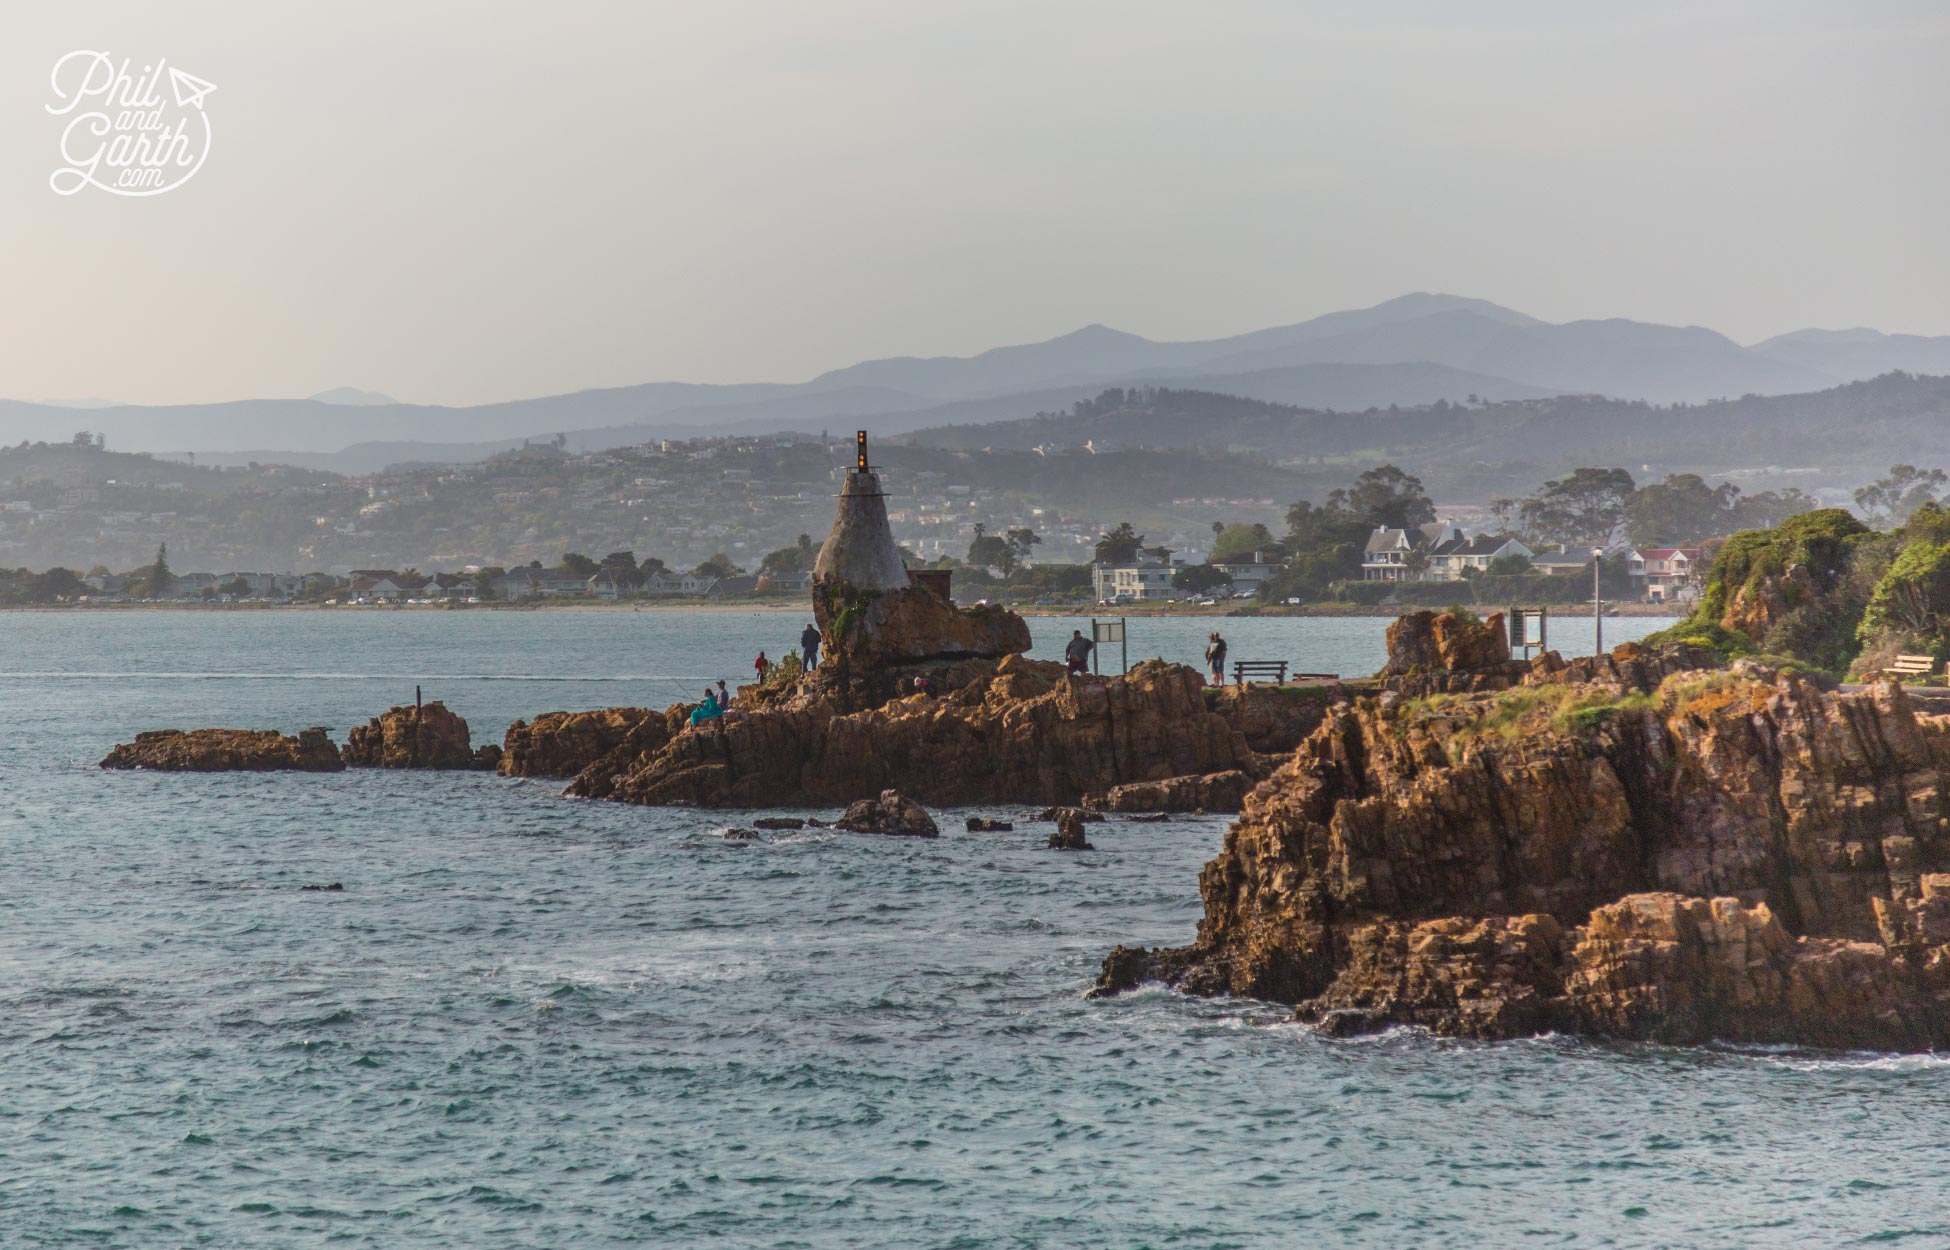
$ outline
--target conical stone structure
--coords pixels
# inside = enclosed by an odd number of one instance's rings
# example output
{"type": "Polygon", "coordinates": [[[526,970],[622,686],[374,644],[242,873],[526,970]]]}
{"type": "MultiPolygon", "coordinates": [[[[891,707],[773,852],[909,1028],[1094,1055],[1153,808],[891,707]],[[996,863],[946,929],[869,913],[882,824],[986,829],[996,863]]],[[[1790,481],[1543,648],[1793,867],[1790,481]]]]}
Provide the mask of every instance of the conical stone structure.
{"type": "Polygon", "coordinates": [[[816,560],[813,570],[817,581],[843,580],[857,589],[904,589],[911,583],[890,526],[878,477],[867,464],[865,433],[858,434],[857,468],[847,476],[838,504],[835,520],[816,560]]]}

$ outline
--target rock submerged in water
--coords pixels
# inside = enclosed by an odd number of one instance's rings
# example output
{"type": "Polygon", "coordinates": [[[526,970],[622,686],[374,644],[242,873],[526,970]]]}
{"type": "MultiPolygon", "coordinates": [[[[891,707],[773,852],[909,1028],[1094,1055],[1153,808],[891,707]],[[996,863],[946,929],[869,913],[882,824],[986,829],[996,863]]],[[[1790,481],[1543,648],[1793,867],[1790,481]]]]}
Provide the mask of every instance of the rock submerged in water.
{"type": "Polygon", "coordinates": [[[1253,792],[1200,883],[1206,911],[1195,944],[1175,950],[1116,949],[1105,962],[1099,995],[1157,979],[1195,993],[1245,995],[1287,1003],[1331,1034],[1412,1023],[1449,1035],[1496,1038],[1555,1031],[1685,1044],[1714,1040],[1904,1050],[1950,1047],[1950,717],[1919,716],[1898,685],[1840,694],[1752,663],[1664,675],[1670,656],[1616,653],[1583,684],[1545,664],[1512,691],[1338,706],[1286,765],[1253,792]]]}
{"type": "Polygon", "coordinates": [[[117,745],[99,765],[103,768],[205,772],[226,771],[340,771],[346,766],[324,727],[312,727],[290,737],[273,730],[202,729],[189,731],[162,730],[139,733],[133,743],[117,745]]]}
{"type": "Polygon", "coordinates": [[[839,820],[829,826],[847,832],[934,838],[938,836],[939,829],[932,817],[920,804],[889,788],[876,798],[857,800],[849,805],[839,820]]]}
{"type": "MultiPolygon", "coordinates": [[[[396,706],[362,726],[352,728],[341,756],[347,766],[395,769],[473,769],[493,766],[472,749],[467,722],[438,700],[418,706],[396,706]]],[[[491,755],[497,761],[501,753],[496,748],[491,755]]]]}
{"type": "Polygon", "coordinates": [[[1013,830],[1013,823],[1009,821],[971,816],[965,819],[965,827],[967,832],[1005,832],[1013,830]]]}
{"type": "Polygon", "coordinates": [[[1086,838],[1084,827],[1085,823],[1083,813],[1075,809],[1065,809],[1059,813],[1056,823],[1057,827],[1051,834],[1048,841],[1049,849],[1076,851],[1090,851],[1096,849],[1086,838]]]}

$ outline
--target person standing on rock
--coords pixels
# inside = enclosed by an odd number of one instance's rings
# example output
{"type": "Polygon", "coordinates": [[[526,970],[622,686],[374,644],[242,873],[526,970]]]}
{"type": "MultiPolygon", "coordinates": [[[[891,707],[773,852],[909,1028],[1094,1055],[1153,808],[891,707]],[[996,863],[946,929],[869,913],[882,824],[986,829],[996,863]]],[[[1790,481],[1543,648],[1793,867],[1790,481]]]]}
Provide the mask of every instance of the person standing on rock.
{"type": "Polygon", "coordinates": [[[1228,645],[1217,630],[1209,634],[1209,641],[1204,654],[1211,677],[1211,684],[1222,687],[1225,683],[1225,661],[1228,649],[1228,645]]]}
{"type": "Polygon", "coordinates": [[[1065,647],[1065,658],[1068,672],[1072,674],[1080,674],[1087,671],[1090,657],[1095,644],[1082,636],[1081,630],[1074,630],[1072,638],[1065,647]]]}
{"type": "Polygon", "coordinates": [[[804,671],[809,673],[815,670],[817,666],[822,639],[819,631],[813,623],[807,622],[800,639],[804,671]]]}
{"type": "Polygon", "coordinates": [[[758,684],[763,684],[772,665],[762,649],[755,659],[754,668],[758,684]]]}

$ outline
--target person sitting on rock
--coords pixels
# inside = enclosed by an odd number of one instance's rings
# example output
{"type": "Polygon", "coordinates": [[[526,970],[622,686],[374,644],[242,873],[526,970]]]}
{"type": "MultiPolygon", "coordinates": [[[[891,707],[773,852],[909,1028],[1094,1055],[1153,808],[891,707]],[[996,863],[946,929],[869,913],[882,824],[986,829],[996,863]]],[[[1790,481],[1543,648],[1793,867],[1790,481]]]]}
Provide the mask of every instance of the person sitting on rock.
{"type": "Polygon", "coordinates": [[[1074,630],[1072,638],[1065,647],[1065,658],[1068,672],[1072,674],[1080,674],[1087,671],[1090,657],[1095,643],[1083,637],[1080,630],[1074,630]]]}
{"type": "Polygon", "coordinates": [[[719,679],[716,684],[717,700],[721,709],[729,709],[732,705],[732,699],[728,691],[726,683],[723,679],[719,679]]]}
{"type": "Polygon", "coordinates": [[[1211,684],[1217,686],[1225,686],[1224,664],[1229,646],[1217,631],[1209,633],[1209,642],[1204,654],[1211,676],[1211,684]]]}
{"type": "Polygon", "coordinates": [[[810,673],[817,668],[818,660],[822,639],[819,631],[813,623],[808,622],[802,632],[800,642],[803,655],[803,671],[810,673]]]}
{"type": "Polygon", "coordinates": [[[700,705],[690,714],[689,722],[692,727],[700,727],[708,722],[723,720],[724,708],[718,703],[715,693],[707,687],[700,705]]]}
{"type": "Polygon", "coordinates": [[[758,683],[763,684],[772,665],[762,649],[755,658],[754,667],[758,683]]]}

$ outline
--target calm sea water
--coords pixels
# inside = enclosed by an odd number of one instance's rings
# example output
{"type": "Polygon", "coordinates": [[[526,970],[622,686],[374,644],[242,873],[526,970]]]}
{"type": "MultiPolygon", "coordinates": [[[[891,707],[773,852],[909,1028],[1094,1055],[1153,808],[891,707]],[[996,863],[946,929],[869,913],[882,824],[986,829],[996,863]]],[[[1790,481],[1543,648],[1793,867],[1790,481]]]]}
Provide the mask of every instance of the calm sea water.
{"type": "MultiPolygon", "coordinates": [[[[799,620],[760,613],[0,613],[0,1247],[763,1247],[1798,1246],[1950,1243],[1950,1068],[1936,1058],[1626,1047],[1556,1039],[1478,1046],[1398,1032],[1359,1041],[1322,1041],[1269,1006],[1146,992],[1099,1004],[1080,995],[1117,941],[1184,942],[1199,916],[1194,878],[1220,841],[1222,821],[1095,825],[1090,856],[1043,851],[1044,827],[920,843],[813,833],[730,848],[716,834],[740,814],[647,810],[558,799],[555,785],[474,775],[195,776],[103,773],[94,764],[113,742],[161,725],[348,726],[425,686],[493,737],[514,717],[552,708],[665,702],[789,645],[799,620]]],[[[1358,673],[1379,664],[1381,620],[1222,621],[1236,654],[1358,673]]],[[[1133,652],[1195,660],[1208,621],[1133,622],[1133,652]]],[[[1039,653],[1054,656],[1070,623],[1036,620],[1039,653]]],[[[1619,639],[1659,622],[1606,622],[1619,639]]]]}

